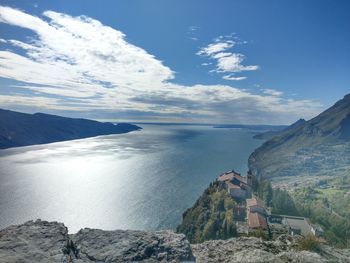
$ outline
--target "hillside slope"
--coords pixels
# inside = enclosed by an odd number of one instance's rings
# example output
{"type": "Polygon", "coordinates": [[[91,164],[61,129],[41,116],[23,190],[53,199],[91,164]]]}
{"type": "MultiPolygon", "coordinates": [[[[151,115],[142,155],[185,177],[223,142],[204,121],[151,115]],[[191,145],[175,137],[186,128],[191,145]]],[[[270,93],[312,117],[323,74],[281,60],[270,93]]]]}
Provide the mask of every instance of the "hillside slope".
{"type": "Polygon", "coordinates": [[[256,139],[270,140],[271,139],[275,136],[276,136],[282,133],[282,132],[286,132],[288,130],[293,129],[299,126],[304,124],[306,121],[303,119],[299,119],[294,123],[289,126],[282,128],[284,129],[276,130],[269,130],[265,132],[256,134],[254,137],[256,139]]]}
{"type": "Polygon", "coordinates": [[[0,149],[37,144],[42,144],[61,141],[77,139],[91,137],[101,135],[105,135],[123,133],[141,129],[141,128],[135,125],[124,123],[115,125],[111,123],[104,123],[92,120],[67,118],[54,115],[45,114],[41,113],[29,114],[6,110],[0,109],[0,149]]]}
{"type": "Polygon", "coordinates": [[[341,173],[348,172],[350,168],[350,93],[334,105],[316,117],[300,125],[289,128],[266,142],[260,147],[253,152],[249,159],[249,167],[253,174],[259,177],[267,178],[279,176],[290,176],[303,174],[312,175],[326,174],[330,172],[335,173],[341,173]]]}

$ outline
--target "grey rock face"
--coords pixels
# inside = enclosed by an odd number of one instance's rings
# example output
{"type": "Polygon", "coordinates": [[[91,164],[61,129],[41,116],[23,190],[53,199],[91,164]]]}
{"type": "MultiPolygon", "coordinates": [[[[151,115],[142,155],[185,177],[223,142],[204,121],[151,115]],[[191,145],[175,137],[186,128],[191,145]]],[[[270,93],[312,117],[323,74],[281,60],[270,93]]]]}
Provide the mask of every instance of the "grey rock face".
{"type": "Polygon", "coordinates": [[[77,234],[69,235],[66,227],[61,223],[37,220],[36,222],[30,221],[18,226],[11,226],[0,231],[0,263],[22,263],[26,262],[35,263],[51,263],[55,262],[60,263],[64,262],[87,263],[94,262],[99,263],[110,262],[171,262],[194,261],[190,245],[183,234],[176,234],[171,231],[159,231],[155,232],[145,231],[118,230],[114,231],[106,231],[94,229],[82,229],[77,234]]]}
{"type": "Polygon", "coordinates": [[[27,222],[21,225],[9,227],[0,231],[0,263],[66,263],[70,262],[79,263],[146,262],[194,262],[196,258],[196,263],[225,262],[275,262],[279,263],[284,262],[292,263],[335,262],[343,263],[350,262],[350,250],[338,249],[327,246],[322,246],[322,250],[319,254],[307,251],[299,251],[295,249],[297,239],[289,236],[282,236],[274,241],[265,241],[252,237],[244,237],[225,240],[208,241],[201,244],[190,245],[184,235],[175,233],[171,231],[136,231],[126,230],[106,231],[95,229],[83,229],[74,235],[69,235],[66,227],[61,223],[37,220],[27,222]]]}
{"type": "Polygon", "coordinates": [[[0,262],[3,263],[37,262],[49,263],[50,262],[62,262],[63,257],[62,248],[66,245],[68,238],[68,230],[62,223],[52,222],[38,220],[34,222],[30,221],[18,226],[11,226],[0,231],[0,262]]]}
{"type": "Polygon", "coordinates": [[[79,257],[85,262],[131,262],[135,261],[156,262],[162,261],[165,262],[174,261],[174,262],[194,260],[189,243],[183,234],[176,234],[171,231],[159,231],[155,232],[126,230],[106,231],[95,229],[86,229],[81,230],[72,237],[73,241],[77,246],[79,253],[79,257]]]}
{"type": "Polygon", "coordinates": [[[247,237],[235,238],[227,240],[220,240],[208,241],[201,244],[192,245],[192,249],[198,263],[205,262],[205,263],[216,262],[228,262],[232,263],[237,262],[251,262],[266,263],[270,262],[277,263],[282,263],[286,262],[293,263],[336,262],[342,263],[350,262],[350,250],[340,250],[324,246],[320,254],[308,251],[297,251],[295,245],[296,239],[286,236],[274,241],[263,241],[257,238],[251,237],[247,237]]]}

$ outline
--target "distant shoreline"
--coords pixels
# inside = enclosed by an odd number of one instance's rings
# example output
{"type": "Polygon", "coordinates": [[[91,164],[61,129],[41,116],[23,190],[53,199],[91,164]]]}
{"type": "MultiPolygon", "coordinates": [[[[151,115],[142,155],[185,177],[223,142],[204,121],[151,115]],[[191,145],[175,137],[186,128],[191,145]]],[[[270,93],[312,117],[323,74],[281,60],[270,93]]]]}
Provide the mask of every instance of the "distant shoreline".
{"type": "Polygon", "coordinates": [[[115,124],[106,122],[102,122],[86,119],[80,119],[70,118],[47,114],[40,113],[30,114],[1,109],[0,110],[0,149],[6,149],[16,147],[43,144],[87,138],[103,135],[120,134],[142,129],[142,128],[136,125],[125,123],[121,123],[115,124]]]}

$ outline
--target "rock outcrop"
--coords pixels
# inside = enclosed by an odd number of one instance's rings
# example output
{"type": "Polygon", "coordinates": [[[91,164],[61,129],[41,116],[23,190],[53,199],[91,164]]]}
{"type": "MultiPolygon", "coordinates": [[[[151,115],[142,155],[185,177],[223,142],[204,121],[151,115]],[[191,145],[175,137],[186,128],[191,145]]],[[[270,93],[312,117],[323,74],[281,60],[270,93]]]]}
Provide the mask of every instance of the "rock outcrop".
{"type": "Polygon", "coordinates": [[[36,222],[30,221],[21,225],[11,226],[0,231],[0,262],[3,263],[36,262],[44,262],[48,263],[55,262],[63,262],[64,256],[62,250],[66,245],[68,241],[68,230],[62,223],[42,221],[38,220],[36,222]]]}
{"type": "Polygon", "coordinates": [[[133,262],[137,261],[156,262],[163,262],[195,261],[192,254],[190,244],[183,234],[176,234],[171,231],[158,231],[152,232],[144,231],[126,230],[106,231],[95,229],[86,229],[81,230],[76,234],[72,236],[73,243],[76,244],[79,252],[78,257],[84,262],[133,262]]]}
{"type": "Polygon", "coordinates": [[[25,262],[36,263],[53,263],[72,262],[76,263],[133,262],[212,262],[315,262],[350,262],[350,250],[335,249],[324,245],[320,253],[296,250],[296,239],[289,236],[283,236],[274,241],[263,241],[257,238],[249,237],[243,237],[226,240],[207,241],[200,244],[190,245],[184,235],[175,233],[171,231],[145,231],[125,230],[107,231],[86,228],[70,236],[66,227],[61,223],[37,220],[27,222],[21,225],[11,226],[0,231],[0,263],[21,263],[25,262]]]}
{"type": "Polygon", "coordinates": [[[336,262],[341,263],[350,262],[350,250],[341,250],[332,248],[327,246],[323,246],[322,250],[319,254],[314,252],[306,251],[300,251],[296,249],[296,240],[290,236],[281,236],[278,240],[272,241],[263,241],[254,237],[246,237],[234,238],[227,240],[219,240],[209,241],[199,244],[192,245],[193,252],[196,258],[196,262],[204,262],[208,263],[215,262],[238,262],[281,263],[287,262],[292,263],[307,263],[336,262]]]}
{"type": "Polygon", "coordinates": [[[72,235],[68,235],[68,229],[61,223],[37,220],[27,222],[21,225],[11,226],[0,231],[0,263],[17,263],[21,262],[39,263],[64,262],[87,263],[94,262],[98,263],[107,262],[184,262],[182,261],[194,262],[190,244],[183,234],[176,234],[171,231],[140,231],[126,230],[106,231],[95,229],[82,229],[77,233],[72,235]]]}

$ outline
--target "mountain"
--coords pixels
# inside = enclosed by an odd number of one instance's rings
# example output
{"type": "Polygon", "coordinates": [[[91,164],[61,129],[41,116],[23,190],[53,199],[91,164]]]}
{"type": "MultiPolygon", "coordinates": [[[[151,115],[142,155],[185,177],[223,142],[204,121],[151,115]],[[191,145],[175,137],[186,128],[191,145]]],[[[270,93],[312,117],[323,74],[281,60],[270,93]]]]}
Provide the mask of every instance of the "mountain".
{"type": "Polygon", "coordinates": [[[299,121],[298,125],[293,125],[283,131],[264,143],[264,144],[253,152],[249,158],[249,167],[252,173],[260,178],[268,178],[280,176],[307,175],[325,175],[343,173],[349,173],[350,169],[350,93],[334,105],[314,118],[306,122],[299,121]]]}
{"type": "Polygon", "coordinates": [[[76,119],[40,113],[30,114],[22,113],[8,110],[0,109],[0,149],[37,144],[41,144],[91,137],[100,135],[104,135],[124,133],[141,129],[141,128],[135,125],[124,123],[122,123],[115,125],[111,123],[104,123],[96,121],[84,119],[76,119]]]}
{"type": "Polygon", "coordinates": [[[280,129],[270,130],[269,130],[265,132],[259,133],[254,136],[255,139],[259,139],[268,140],[288,130],[293,129],[305,123],[306,121],[303,119],[299,119],[299,120],[289,126],[286,127],[282,126],[278,126],[276,127],[281,127],[280,129]]]}
{"type": "Polygon", "coordinates": [[[251,130],[264,132],[267,131],[279,131],[287,127],[288,126],[282,125],[258,125],[240,124],[223,124],[219,125],[216,125],[212,127],[215,128],[223,128],[228,129],[226,128],[235,129],[247,129],[251,130]]]}

